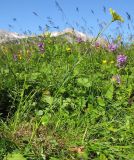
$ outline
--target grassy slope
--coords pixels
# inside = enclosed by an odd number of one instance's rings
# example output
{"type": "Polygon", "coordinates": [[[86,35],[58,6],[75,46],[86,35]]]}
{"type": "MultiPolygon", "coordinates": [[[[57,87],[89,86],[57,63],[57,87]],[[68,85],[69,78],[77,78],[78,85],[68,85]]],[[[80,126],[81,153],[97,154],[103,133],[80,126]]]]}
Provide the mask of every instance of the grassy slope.
{"type": "Polygon", "coordinates": [[[12,156],[17,160],[15,157],[20,156],[19,159],[41,160],[45,159],[56,160],[66,160],[81,159],[88,160],[92,159],[109,160],[123,159],[134,160],[134,143],[133,139],[134,135],[134,106],[133,102],[134,86],[134,49],[131,45],[128,49],[121,47],[113,53],[106,50],[100,47],[96,48],[87,43],[79,43],[70,44],[63,39],[41,38],[37,40],[24,41],[17,45],[9,44],[1,47],[0,62],[0,109],[1,113],[0,136],[0,155],[1,159],[7,155],[7,160],[10,160],[12,156]],[[128,57],[126,66],[120,69],[116,66],[117,54],[125,53],[128,57]],[[38,41],[43,42],[45,47],[45,51],[41,53],[38,48],[38,41]],[[120,84],[112,80],[112,75],[120,75],[121,80],[120,84]],[[16,61],[12,58],[15,53],[16,61]],[[106,59],[106,63],[102,62],[106,59]]]}

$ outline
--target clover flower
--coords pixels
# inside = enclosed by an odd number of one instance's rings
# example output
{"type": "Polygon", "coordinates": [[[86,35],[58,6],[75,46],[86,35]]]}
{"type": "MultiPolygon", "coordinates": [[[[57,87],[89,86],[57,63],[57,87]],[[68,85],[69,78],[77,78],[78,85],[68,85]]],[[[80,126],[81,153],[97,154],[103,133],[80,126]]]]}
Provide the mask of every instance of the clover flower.
{"type": "Polygon", "coordinates": [[[114,51],[117,49],[117,45],[113,43],[109,44],[108,47],[109,51],[113,52],[114,51]]]}
{"type": "Polygon", "coordinates": [[[117,21],[124,22],[124,19],[117,13],[116,12],[116,11],[111,8],[110,7],[109,11],[112,16],[112,22],[117,21]]]}
{"type": "Polygon", "coordinates": [[[118,67],[122,67],[126,64],[127,58],[128,57],[122,54],[121,54],[117,56],[117,65],[118,67]]]}

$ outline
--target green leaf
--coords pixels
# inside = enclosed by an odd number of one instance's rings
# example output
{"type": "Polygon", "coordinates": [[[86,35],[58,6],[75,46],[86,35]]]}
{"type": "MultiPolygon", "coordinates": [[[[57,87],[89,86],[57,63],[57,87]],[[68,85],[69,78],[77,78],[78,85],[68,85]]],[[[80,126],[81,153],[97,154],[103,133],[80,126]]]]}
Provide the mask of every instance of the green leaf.
{"type": "Polygon", "coordinates": [[[36,72],[38,73],[33,73],[29,74],[29,78],[30,80],[34,80],[38,79],[38,78],[40,75],[40,73],[36,72]]]}
{"type": "Polygon", "coordinates": [[[52,157],[51,156],[50,160],[60,160],[58,158],[52,157]]]}
{"type": "Polygon", "coordinates": [[[26,157],[25,159],[21,153],[14,152],[9,154],[3,159],[6,160],[26,160],[26,157]]]}
{"type": "Polygon", "coordinates": [[[37,116],[42,116],[43,114],[43,110],[40,110],[37,112],[37,116]]]}
{"type": "Polygon", "coordinates": [[[114,99],[113,98],[114,87],[112,83],[111,85],[107,91],[105,95],[106,98],[110,100],[114,99]]]}
{"type": "Polygon", "coordinates": [[[104,154],[100,154],[99,160],[107,160],[106,156],[104,154]]]}
{"type": "Polygon", "coordinates": [[[51,114],[47,114],[43,116],[42,115],[41,121],[43,125],[46,125],[50,122],[51,114]]]}
{"type": "Polygon", "coordinates": [[[98,97],[97,100],[98,104],[103,107],[105,106],[105,101],[100,97],[98,97]]]}
{"type": "Polygon", "coordinates": [[[80,86],[88,87],[92,86],[92,85],[91,81],[87,78],[79,78],[78,77],[77,82],[80,86]]]}
{"type": "Polygon", "coordinates": [[[53,97],[49,96],[45,95],[47,96],[42,96],[42,100],[41,98],[42,101],[47,103],[51,106],[53,103],[53,97]]]}

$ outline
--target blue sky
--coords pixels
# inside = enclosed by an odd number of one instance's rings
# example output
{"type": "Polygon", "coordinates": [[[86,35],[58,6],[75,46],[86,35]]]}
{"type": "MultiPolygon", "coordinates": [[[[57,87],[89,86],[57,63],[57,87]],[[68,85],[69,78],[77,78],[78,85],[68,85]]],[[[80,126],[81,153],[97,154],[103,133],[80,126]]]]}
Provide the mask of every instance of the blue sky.
{"type": "MultiPolygon", "coordinates": [[[[91,35],[93,31],[93,34],[96,35],[100,29],[102,24],[107,23],[111,20],[111,17],[109,13],[109,9],[110,7],[117,11],[125,20],[125,23],[119,28],[120,32],[125,34],[126,36],[127,32],[131,33],[134,33],[134,29],[132,29],[132,25],[130,21],[130,30],[128,30],[128,22],[127,17],[125,12],[128,12],[133,18],[134,12],[134,1],[132,0],[57,0],[64,13],[61,12],[58,8],[55,3],[55,0],[0,0],[0,29],[3,29],[17,32],[21,33],[29,30],[33,33],[39,33],[39,26],[40,26],[44,29],[46,25],[51,26],[49,30],[55,30],[57,29],[53,27],[59,26],[61,30],[68,27],[72,26],[77,29],[82,31],[82,30],[87,32],[91,35]],[[104,13],[104,5],[106,9],[106,13],[104,13]],[[34,15],[33,12],[37,13],[38,15],[39,16],[34,15]],[[101,24],[99,29],[98,24],[101,24]],[[90,11],[93,10],[94,14],[90,11]],[[12,18],[16,18],[16,20],[14,19],[12,18]]],[[[116,35],[117,29],[117,23],[113,23],[107,31],[106,33],[116,35]]]]}

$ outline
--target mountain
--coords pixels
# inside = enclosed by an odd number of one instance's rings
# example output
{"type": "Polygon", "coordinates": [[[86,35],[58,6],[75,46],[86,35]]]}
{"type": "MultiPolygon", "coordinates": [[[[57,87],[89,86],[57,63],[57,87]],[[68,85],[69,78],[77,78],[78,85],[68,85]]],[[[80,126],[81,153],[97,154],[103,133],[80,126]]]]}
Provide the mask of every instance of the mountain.
{"type": "MultiPolygon", "coordinates": [[[[60,31],[50,32],[50,36],[53,37],[62,37],[66,39],[70,42],[72,43],[74,41],[78,38],[79,38],[83,41],[93,41],[91,40],[95,39],[95,37],[88,35],[79,31],[75,30],[72,28],[67,28],[62,31],[60,31]]],[[[34,37],[42,36],[42,34],[40,35],[23,35],[13,32],[6,31],[4,30],[0,30],[0,43],[12,41],[21,39],[31,37],[31,38],[34,37]]],[[[99,37],[101,38],[98,38],[97,42],[102,43],[100,44],[104,44],[107,41],[103,39],[105,38],[99,37]]]]}
{"type": "Polygon", "coordinates": [[[11,41],[17,40],[20,39],[25,38],[28,36],[18,34],[18,33],[6,31],[4,30],[0,30],[0,43],[11,41]]]}
{"type": "Polygon", "coordinates": [[[63,38],[63,36],[68,39],[69,37],[69,39],[74,38],[80,38],[84,41],[91,39],[92,39],[92,37],[87,35],[83,33],[78,31],[71,28],[67,28],[62,31],[60,32],[51,32],[51,36],[53,37],[62,36],[63,38]]]}
{"type": "MultiPolygon", "coordinates": [[[[65,30],[58,32],[50,32],[51,36],[51,37],[55,37],[60,36],[65,38],[70,42],[72,42],[78,38],[79,38],[83,41],[91,41],[95,39],[95,37],[84,33],[73,29],[74,28],[66,28],[65,30]]],[[[99,44],[104,44],[108,42],[102,37],[99,37],[97,40],[97,42],[101,43],[99,44]]]]}

